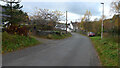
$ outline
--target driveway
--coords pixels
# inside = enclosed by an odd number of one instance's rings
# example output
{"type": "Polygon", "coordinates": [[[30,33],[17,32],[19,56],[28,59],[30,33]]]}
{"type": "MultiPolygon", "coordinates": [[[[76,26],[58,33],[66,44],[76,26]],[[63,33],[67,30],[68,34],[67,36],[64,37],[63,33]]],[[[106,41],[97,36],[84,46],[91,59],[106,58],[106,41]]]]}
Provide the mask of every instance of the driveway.
{"type": "Polygon", "coordinates": [[[3,66],[100,66],[100,63],[95,50],[89,38],[76,33],[72,33],[73,36],[69,38],[61,40],[50,40],[45,42],[47,43],[43,43],[43,44],[32,47],[27,48],[25,49],[10,53],[3,55],[3,66]]]}

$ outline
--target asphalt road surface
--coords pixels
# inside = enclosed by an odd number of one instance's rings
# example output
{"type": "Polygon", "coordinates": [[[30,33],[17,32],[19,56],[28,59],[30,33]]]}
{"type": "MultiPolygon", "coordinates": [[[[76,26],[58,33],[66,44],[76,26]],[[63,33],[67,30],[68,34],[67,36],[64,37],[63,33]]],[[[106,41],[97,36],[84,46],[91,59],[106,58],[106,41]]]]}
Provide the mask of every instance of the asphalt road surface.
{"type": "Polygon", "coordinates": [[[3,61],[2,65],[5,66],[100,66],[100,63],[95,50],[89,38],[86,37],[76,33],[72,33],[73,36],[69,38],[61,40],[50,40],[43,44],[27,48],[25,48],[25,49],[10,53],[6,54],[5,54],[1,57],[3,58],[2,61],[3,61]]]}

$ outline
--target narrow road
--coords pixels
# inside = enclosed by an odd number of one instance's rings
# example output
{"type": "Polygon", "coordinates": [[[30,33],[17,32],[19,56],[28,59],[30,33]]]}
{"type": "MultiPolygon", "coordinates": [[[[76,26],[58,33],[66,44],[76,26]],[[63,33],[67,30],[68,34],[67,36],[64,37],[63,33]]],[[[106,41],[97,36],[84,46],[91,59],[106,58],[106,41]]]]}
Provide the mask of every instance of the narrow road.
{"type": "Polygon", "coordinates": [[[45,43],[37,46],[31,47],[25,49],[10,53],[3,55],[3,66],[100,66],[100,62],[99,61],[95,50],[89,38],[86,37],[76,33],[72,33],[73,36],[69,38],[62,40],[55,40],[47,41],[50,43],[45,43]]]}

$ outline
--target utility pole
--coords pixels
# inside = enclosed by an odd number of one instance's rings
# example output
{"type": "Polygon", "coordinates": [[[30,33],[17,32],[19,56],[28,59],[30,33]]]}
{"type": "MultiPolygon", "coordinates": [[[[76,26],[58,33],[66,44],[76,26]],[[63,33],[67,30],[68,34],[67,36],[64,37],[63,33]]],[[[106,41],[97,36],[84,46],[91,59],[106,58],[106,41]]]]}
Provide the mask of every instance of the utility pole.
{"type": "MultiPolygon", "coordinates": [[[[120,6],[120,0],[118,3],[118,24],[120,23],[120,9],[119,4],[120,6]]],[[[120,31],[119,33],[120,27],[120,25],[118,25],[118,33],[119,37],[120,35],[120,31]]],[[[119,39],[118,38],[118,40],[119,40],[119,39]]],[[[120,52],[119,53],[120,55],[120,52]]],[[[120,65],[119,66],[120,68],[120,65]]]]}
{"type": "Polygon", "coordinates": [[[103,27],[104,15],[104,3],[101,3],[103,6],[102,18],[101,30],[101,40],[103,37],[103,27]]]}
{"type": "Polygon", "coordinates": [[[118,3],[118,14],[119,16],[118,21],[119,19],[118,24],[120,22],[120,18],[119,20],[120,16],[120,9],[119,4],[120,6],[120,0],[118,3]]]}
{"type": "Polygon", "coordinates": [[[66,12],[66,35],[67,33],[67,10],[66,12]]]}

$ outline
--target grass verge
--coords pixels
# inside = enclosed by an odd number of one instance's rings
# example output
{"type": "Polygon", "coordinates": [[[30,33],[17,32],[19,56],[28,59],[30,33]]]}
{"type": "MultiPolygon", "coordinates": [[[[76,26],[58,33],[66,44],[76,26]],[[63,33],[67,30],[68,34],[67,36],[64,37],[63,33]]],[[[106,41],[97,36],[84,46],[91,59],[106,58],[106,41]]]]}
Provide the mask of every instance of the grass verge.
{"type": "Polygon", "coordinates": [[[105,38],[101,40],[100,36],[96,36],[94,37],[90,37],[97,51],[100,58],[100,60],[103,66],[118,66],[118,43],[113,40],[110,38],[105,38]]]}
{"type": "Polygon", "coordinates": [[[59,35],[55,34],[51,34],[51,36],[48,35],[47,38],[52,39],[64,39],[72,36],[71,33],[68,33],[66,34],[59,35]]]}
{"type": "Polygon", "coordinates": [[[28,47],[33,46],[39,44],[41,43],[37,40],[31,37],[21,36],[17,35],[13,35],[6,33],[8,32],[3,32],[2,35],[2,53],[6,53],[14,51],[28,47]]]}
{"type": "Polygon", "coordinates": [[[2,51],[1,44],[2,46],[2,32],[0,32],[0,55],[2,51]]]}
{"type": "Polygon", "coordinates": [[[70,33],[66,33],[68,34],[60,34],[62,35],[56,34],[49,34],[46,36],[39,36],[37,37],[48,39],[58,40],[67,38],[72,36],[72,34],[70,33]]]}

